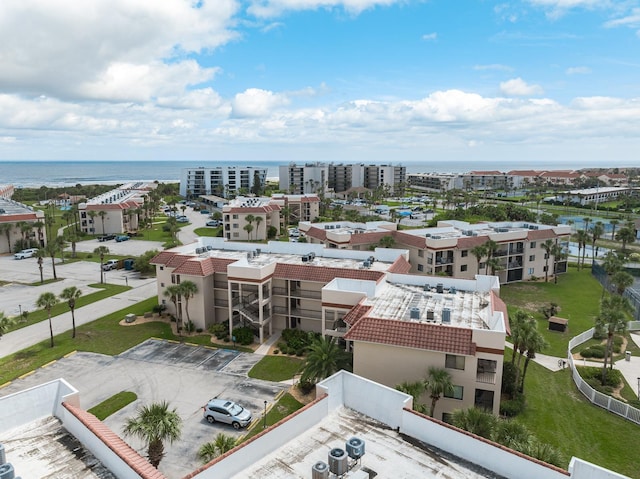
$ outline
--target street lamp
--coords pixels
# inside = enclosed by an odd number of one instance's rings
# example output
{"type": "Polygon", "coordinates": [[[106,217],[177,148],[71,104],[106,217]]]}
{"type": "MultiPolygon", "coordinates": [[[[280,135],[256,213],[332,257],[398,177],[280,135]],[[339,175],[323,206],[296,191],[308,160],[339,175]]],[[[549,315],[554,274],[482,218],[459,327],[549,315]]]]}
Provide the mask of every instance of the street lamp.
{"type": "MultiPolygon", "coordinates": [[[[263,429],[266,429],[267,423],[267,402],[268,401],[264,400],[264,418],[263,429]]],[[[640,377],[639,379],[639,385],[640,383],[640,377]]]]}

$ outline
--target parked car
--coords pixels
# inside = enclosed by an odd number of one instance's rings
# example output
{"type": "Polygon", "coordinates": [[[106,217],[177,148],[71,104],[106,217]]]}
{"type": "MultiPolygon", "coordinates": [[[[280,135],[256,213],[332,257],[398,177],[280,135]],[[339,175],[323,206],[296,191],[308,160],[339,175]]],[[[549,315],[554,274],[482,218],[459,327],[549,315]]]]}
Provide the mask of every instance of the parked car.
{"type": "Polygon", "coordinates": [[[216,227],[220,226],[220,222],[217,220],[211,220],[206,223],[206,226],[212,227],[216,227]]]}
{"type": "Polygon", "coordinates": [[[121,242],[126,241],[130,239],[128,235],[119,235],[115,237],[116,242],[121,242]]]}
{"type": "Polygon", "coordinates": [[[98,241],[101,242],[107,241],[115,239],[116,235],[114,234],[106,234],[108,235],[103,235],[99,237],[98,236],[98,241]]]}
{"type": "Polygon", "coordinates": [[[208,214],[206,215],[210,214],[210,211],[205,209],[201,209],[200,212],[202,214],[208,214]]]}
{"type": "Polygon", "coordinates": [[[119,261],[114,259],[112,259],[105,262],[102,267],[104,271],[108,271],[119,268],[118,267],[118,265],[119,261]]]}
{"type": "Polygon", "coordinates": [[[235,402],[229,400],[214,398],[209,401],[203,408],[203,417],[210,423],[219,422],[232,425],[236,429],[248,426],[252,420],[252,413],[235,402]]]}
{"type": "Polygon", "coordinates": [[[189,221],[187,217],[185,216],[178,216],[176,219],[177,222],[180,223],[188,223],[189,221]]]}
{"type": "Polygon", "coordinates": [[[37,248],[28,248],[30,249],[25,249],[18,252],[14,254],[14,258],[18,260],[33,257],[38,250],[37,248]]]}

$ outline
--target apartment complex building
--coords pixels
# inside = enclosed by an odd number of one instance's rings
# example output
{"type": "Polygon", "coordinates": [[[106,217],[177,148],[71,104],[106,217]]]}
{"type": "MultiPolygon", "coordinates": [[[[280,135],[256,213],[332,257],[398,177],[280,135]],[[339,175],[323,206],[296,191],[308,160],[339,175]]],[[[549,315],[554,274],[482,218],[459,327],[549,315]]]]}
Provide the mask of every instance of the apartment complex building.
{"type": "Polygon", "coordinates": [[[506,190],[511,190],[520,186],[519,179],[515,176],[497,171],[473,171],[466,173],[419,173],[407,175],[407,181],[410,186],[416,189],[429,192],[438,192],[454,190],[455,189],[467,191],[506,190]]]}
{"type": "Polygon", "coordinates": [[[199,242],[159,253],[152,261],[157,267],[158,296],[172,314],[186,318],[186,302],[179,300],[177,308],[163,295],[167,287],[188,280],[197,284],[198,293],[189,300],[189,315],[196,328],[205,328],[214,323],[228,321],[230,329],[246,323],[256,330],[260,343],[276,330],[297,328],[339,338],[354,354],[354,372],[392,387],[403,381],[413,381],[424,378],[428,365],[447,368],[456,386],[455,391],[441,400],[437,410],[438,417],[455,409],[477,405],[498,413],[505,336],[508,328],[506,307],[499,297],[499,283],[496,277],[480,275],[468,280],[408,274],[410,270],[406,251],[382,248],[365,252],[324,248],[320,245],[271,242],[255,250],[255,245],[226,242],[221,238],[201,238],[199,242]]]}
{"type": "Polygon", "coordinates": [[[44,226],[45,215],[43,211],[34,209],[24,204],[18,202],[11,199],[14,189],[12,185],[0,186],[0,253],[12,253],[16,251],[16,241],[23,239],[28,240],[33,244],[41,247],[46,244],[46,229],[44,226]]]}
{"type": "Polygon", "coordinates": [[[197,197],[203,195],[211,195],[226,198],[240,194],[248,194],[254,186],[257,180],[262,187],[266,183],[267,169],[250,166],[245,167],[227,166],[220,166],[218,167],[206,167],[184,168],[181,170],[180,189],[180,195],[184,197],[197,197]]]}
{"type": "Polygon", "coordinates": [[[391,165],[378,165],[321,163],[317,162],[300,165],[294,163],[279,166],[280,189],[295,194],[313,193],[317,194],[340,193],[345,192],[353,188],[363,187],[369,189],[375,189],[379,187],[387,187],[392,194],[397,186],[406,182],[406,167],[391,165]]]}
{"type": "Polygon", "coordinates": [[[222,207],[224,236],[227,240],[240,241],[261,241],[268,238],[269,228],[273,226],[277,229],[277,235],[284,230],[286,218],[291,224],[300,221],[311,221],[319,217],[320,198],[316,195],[285,195],[279,194],[271,197],[237,197],[222,207]]]}
{"type": "Polygon", "coordinates": [[[563,202],[567,201],[574,204],[586,205],[590,204],[595,205],[609,201],[614,201],[624,195],[629,195],[640,194],[640,190],[632,188],[616,187],[601,187],[596,188],[589,188],[578,190],[570,190],[556,195],[555,200],[563,202]]]}
{"type": "Polygon", "coordinates": [[[82,232],[90,234],[115,234],[138,231],[139,225],[139,218],[145,195],[156,187],[154,183],[136,182],[126,184],[90,199],[78,205],[80,217],[80,227],[82,232]]]}
{"type": "Polygon", "coordinates": [[[443,275],[459,278],[472,279],[478,274],[496,274],[501,284],[521,281],[544,276],[548,268],[550,276],[567,272],[567,259],[550,257],[542,245],[547,239],[567,249],[572,227],[565,225],[550,226],[541,224],[520,222],[494,222],[471,224],[459,220],[439,221],[438,227],[398,231],[394,222],[353,223],[349,222],[301,223],[298,228],[306,234],[308,243],[322,244],[329,248],[365,250],[381,245],[382,238],[391,236],[394,247],[408,250],[412,273],[432,275],[443,275]],[[492,256],[499,261],[492,269],[488,264],[486,255],[480,258],[474,256],[474,247],[483,245],[488,241],[495,242],[496,247],[492,256]]]}

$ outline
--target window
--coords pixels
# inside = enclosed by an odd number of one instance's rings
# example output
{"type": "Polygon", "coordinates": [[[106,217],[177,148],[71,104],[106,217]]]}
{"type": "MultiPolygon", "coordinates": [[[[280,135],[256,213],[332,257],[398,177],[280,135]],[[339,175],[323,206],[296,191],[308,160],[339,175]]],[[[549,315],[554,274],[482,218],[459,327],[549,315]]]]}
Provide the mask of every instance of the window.
{"type": "Polygon", "coordinates": [[[535,249],[536,247],[536,242],[531,242],[530,247],[531,249],[535,249]]]}
{"type": "Polygon", "coordinates": [[[547,272],[548,271],[548,267],[546,266],[543,267],[543,272],[547,272]]]}
{"type": "Polygon", "coordinates": [[[446,354],[445,365],[446,368],[464,370],[465,368],[465,357],[463,356],[452,355],[446,354]]]}
{"type": "Polygon", "coordinates": [[[417,269],[422,272],[424,269],[423,265],[422,264],[418,264],[417,269]]]}
{"type": "Polygon", "coordinates": [[[234,232],[233,235],[234,239],[235,238],[239,237],[239,233],[238,232],[234,232]]]}
{"type": "Polygon", "coordinates": [[[239,228],[239,224],[235,223],[232,225],[234,229],[238,229],[239,228]]]}
{"type": "Polygon", "coordinates": [[[449,398],[451,398],[461,400],[463,399],[463,386],[460,386],[454,385],[452,391],[449,391],[445,392],[444,397],[449,398]]]}
{"type": "Polygon", "coordinates": [[[467,257],[468,255],[468,250],[462,250],[461,255],[461,257],[467,257]]]}
{"type": "Polygon", "coordinates": [[[164,270],[164,266],[160,266],[160,270],[163,271],[164,270]]]}
{"type": "Polygon", "coordinates": [[[442,421],[448,424],[453,424],[453,414],[451,413],[442,412],[442,421]]]}
{"type": "Polygon", "coordinates": [[[463,272],[467,271],[468,266],[466,265],[461,265],[460,271],[463,272]]]}
{"type": "Polygon", "coordinates": [[[528,273],[529,275],[533,275],[534,273],[534,268],[529,268],[528,273]]]}
{"type": "Polygon", "coordinates": [[[531,262],[535,261],[535,255],[530,255],[529,257],[529,261],[531,261],[531,262]]]}
{"type": "Polygon", "coordinates": [[[479,263],[478,269],[481,270],[479,269],[484,269],[486,267],[485,263],[481,262],[482,263],[479,263]]]}
{"type": "Polygon", "coordinates": [[[161,287],[164,287],[165,285],[165,283],[163,282],[161,282],[161,287]]]}
{"type": "Polygon", "coordinates": [[[420,257],[424,257],[424,250],[418,250],[418,256],[420,257]]]}
{"type": "Polygon", "coordinates": [[[232,217],[233,215],[233,219],[237,220],[238,218],[238,214],[233,214],[232,217]]]}

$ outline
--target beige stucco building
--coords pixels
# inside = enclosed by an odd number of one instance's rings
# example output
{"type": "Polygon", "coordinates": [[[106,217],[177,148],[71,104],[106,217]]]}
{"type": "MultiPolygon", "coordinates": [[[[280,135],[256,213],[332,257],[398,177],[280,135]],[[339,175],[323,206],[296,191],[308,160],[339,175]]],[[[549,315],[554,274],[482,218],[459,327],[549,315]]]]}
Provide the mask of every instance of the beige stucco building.
{"type": "Polygon", "coordinates": [[[298,228],[307,235],[307,242],[325,245],[330,248],[365,250],[381,245],[384,237],[390,237],[393,247],[408,249],[412,273],[432,275],[444,275],[457,278],[472,279],[478,274],[488,274],[492,272],[487,263],[487,255],[479,259],[473,253],[473,248],[492,241],[497,245],[493,257],[499,260],[494,272],[502,284],[543,277],[548,268],[550,276],[566,272],[567,264],[566,259],[555,260],[554,256],[549,258],[543,245],[548,239],[566,249],[572,229],[567,225],[550,226],[541,224],[521,222],[494,222],[471,224],[461,221],[451,220],[438,222],[438,227],[396,231],[396,224],[389,222],[355,223],[348,222],[312,223],[301,223],[298,228]]]}
{"type": "Polygon", "coordinates": [[[34,209],[11,199],[14,189],[11,185],[0,186],[0,253],[12,253],[16,252],[16,241],[23,239],[28,239],[33,246],[42,247],[46,244],[46,229],[44,226],[45,215],[43,211],[34,209]],[[24,224],[24,228],[20,227],[24,224]]]}
{"type": "Polygon", "coordinates": [[[188,302],[188,315],[195,327],[205,329],[215,323],[228,322],[230,330],[241,325],[247,325],[254,329],[258,341],[262,342],[277,330],[296,328],[335,337],[354,353],[354,372],[392,387],[402,382],[424,379],[429,365],[449,370],[455,386],[454,391],[438,403],[437,418],[456,409],[478,405],[498,413],[504,345],[508,322],[505,304],[499,298],[499,283],[497,277],[480,275],[468,280],[410,274],[411,265],[407,261],[408,251],[385,248],[365,252],[324,248],[320,245],[272,242],[255,249],[255,245],[225,241],[221,238],[200,238],[199,242],[159,253],[151,262],[156,265],[159,302],[166,305],[170,313],[187,319],[186,303],[180,298],[176,307],[165,295],[167,287],[189,280],[197,284],[198,292],[188,302]]]}

